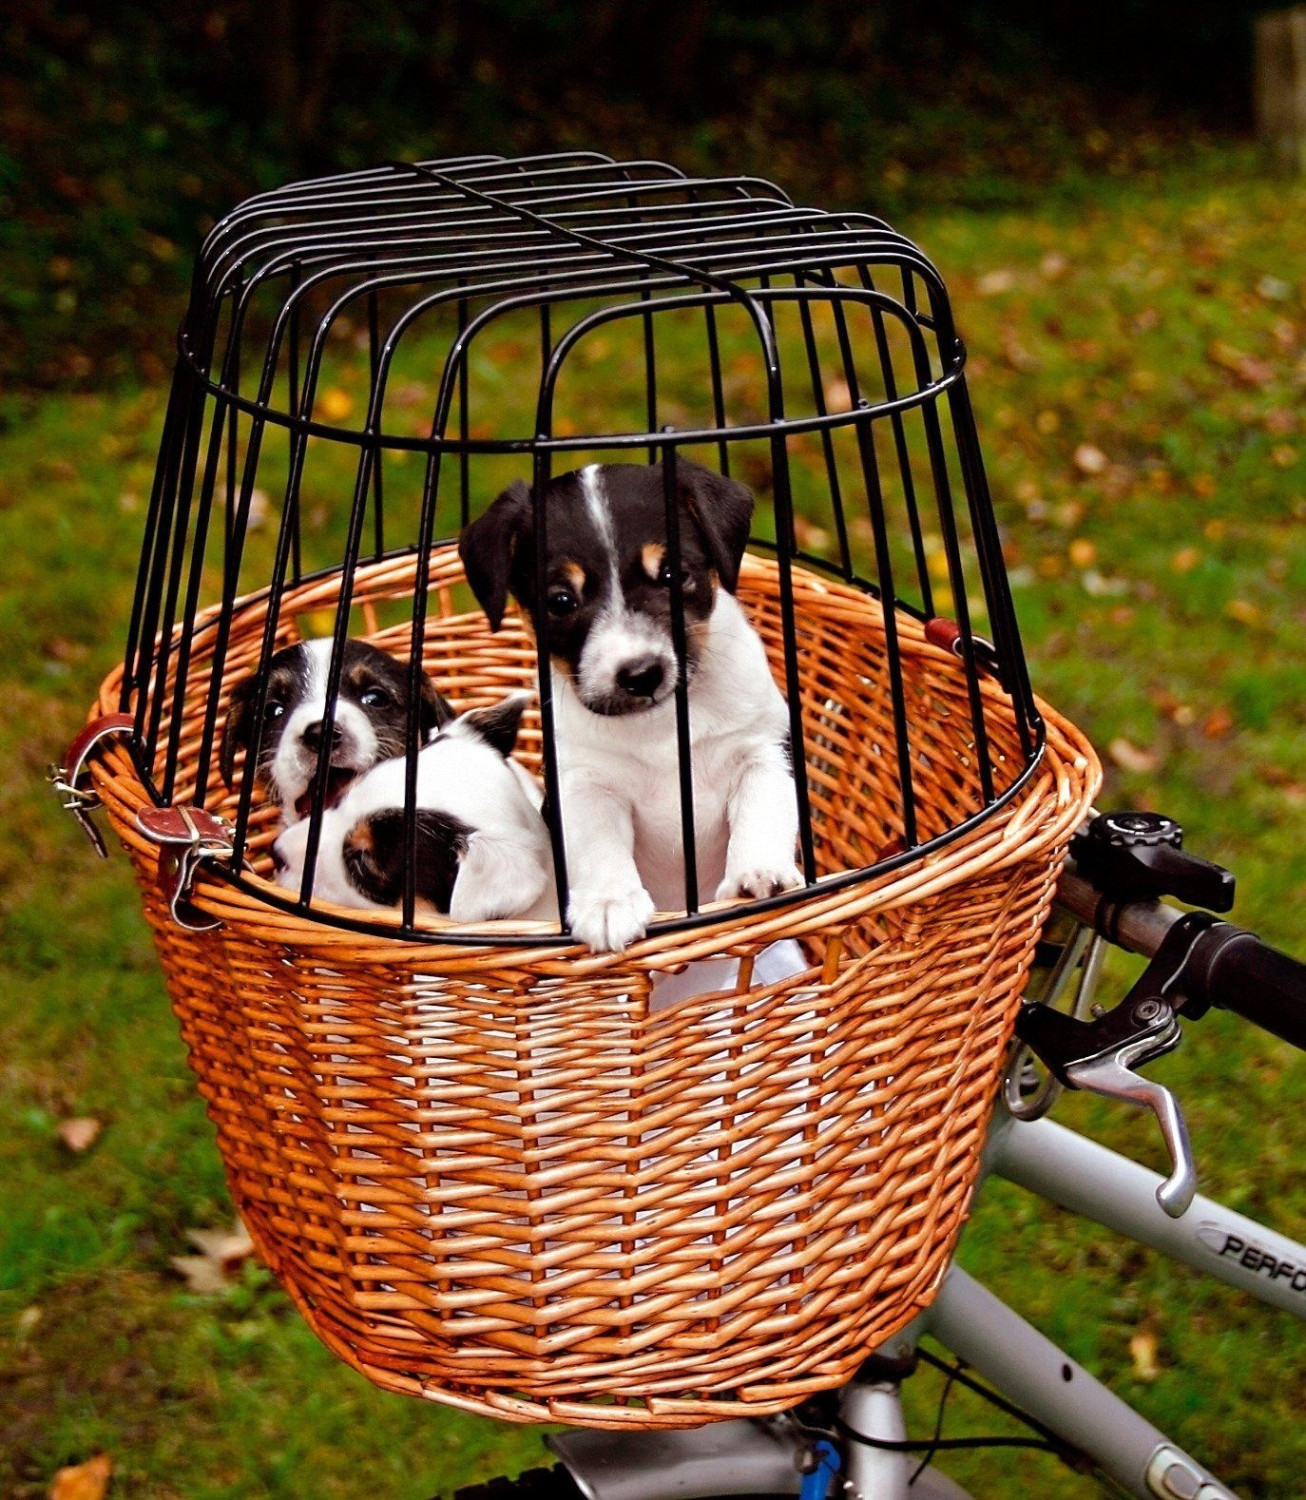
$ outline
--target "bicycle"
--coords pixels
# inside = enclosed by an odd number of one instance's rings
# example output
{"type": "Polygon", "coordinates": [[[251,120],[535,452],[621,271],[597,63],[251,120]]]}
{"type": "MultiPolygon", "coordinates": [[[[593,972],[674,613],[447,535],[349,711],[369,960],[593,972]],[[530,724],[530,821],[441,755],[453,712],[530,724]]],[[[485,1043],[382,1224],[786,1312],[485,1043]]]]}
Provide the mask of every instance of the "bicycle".
{"type": "MultiPolygon", "coordinates": [[[[1181,1109],[1171,1091],[1134,1071],[1178,1045],[1182,1026],[1216,1005],[1306,1050],[1306,967],[1219,916],[1233,905],[1233,875],[1183,849],[1179,824],[1153,813],[1099,814],[1077,835],[1058,887],[1057,907],[1071,928],[1056,941],[1044,934],[1045,984],[1025,1006],[989,1132],[981,1179],[998,1176],[1281,1310],[1306,1319],[1306,1246],[1196,1193],[1196,1169],[1181,1109]],[[1064,1088],[1082,1089],[1152,1110],[1160,1126],[1173,1167],[1166,1179],[1045,1116],[1064,1088]],[[1149,965],[1121,1002],[1108,1012],[1093,999],[1107,943],[1144,956],[1149,965]],[[1163,897],[1177,898],[1196,909],[1184,914],[1163,897]]],[[[868,1358],[852,1382],[775,1419],[731,1421],[692,1430],[640,1434],[573,1430],[546,1439],[560,1464],[458,1491],[456,1500],[704,1500],[718,1496],[800,1496],[800,1500],[963,1500],[968,1492],[933,1465],[950,1448],[1016,1445],[1021,1438],[946,1439],[937,1426],[932,1439],[907,1438],[901,1387],[922,1362],[938,1368],[1032,1428],[1030,1440],[1143,1500],[1233,1500],[1234,1491],[955,1263],[927,1311],[868,1358]],[[919,1347],[926,1334],[956,1357],[951,1365],[919,1347]]]]}

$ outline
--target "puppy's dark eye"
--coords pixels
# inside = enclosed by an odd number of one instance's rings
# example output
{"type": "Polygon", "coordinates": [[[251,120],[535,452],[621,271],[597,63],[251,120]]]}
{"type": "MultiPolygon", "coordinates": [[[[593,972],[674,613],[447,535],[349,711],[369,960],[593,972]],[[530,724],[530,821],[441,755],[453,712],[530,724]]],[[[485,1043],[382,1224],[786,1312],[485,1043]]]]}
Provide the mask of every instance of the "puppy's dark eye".
{"type": "Polygon", "coordinates": [[[547,607],[550,614],[556,617],[563,617],[575,611],[578,606],[578,601],[575,595],[569,588],[553,588],[547,596],[547,607]]]}
{"type": "MultiPolygon", "coordinates": [[[[658,575],[657,582],[664,587],[671,587],[673,575],[670,565],[664,561],[658,575]]],[[[692,577],[688,569],[681,569],[681,586],[685,591],[689,591],[693,585],[692,577]]]]}
{"type": "Polygon", "coordinates": [[[367,707],[383,708],[389,705],[391,701],[390,695],[384,690],[377,687],[366,689],[360,696],[359,701],[362,706],[367,707]]]}
{"type": "Polygon", "coordinates": [[[264,716],[265,720],[270,722],[281,718],[285,713],[285,705],[275,701],[270,701],[265,705],[264,716]]]}

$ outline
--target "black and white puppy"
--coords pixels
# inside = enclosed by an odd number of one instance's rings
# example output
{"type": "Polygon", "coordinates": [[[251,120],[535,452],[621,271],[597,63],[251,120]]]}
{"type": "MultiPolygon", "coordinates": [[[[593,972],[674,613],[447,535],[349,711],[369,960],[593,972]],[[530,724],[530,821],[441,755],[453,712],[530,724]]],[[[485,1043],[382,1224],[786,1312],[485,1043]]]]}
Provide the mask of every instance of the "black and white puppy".
{"type": "MultiPolygon", "coordinates": [[[[569,922],[576,937],[596,951],[620,951],[644,934],[654,910],[684,909],[684,883],[675,706],[678,667],[673,642],[663,471],[660,466],[589,466],[551,481],[545,493],[547,549],[543,611],[553,674],[562,813],[571,887],[569,922]]],[[[699,900],[764,897],[802,883],[795,861],[797,814],[788,740],[788,713],[759,639],[734,597],[754,502],[745,486],[683,459],[678,465],[681,553],[699,900]]],[[[537,604],[537,563],[531,494],[519,481],[462,533],[460,550],[469,582],[496,631],[511,593],[530,624],[537,604]]]]}
{"type": "MultiPolygon", "coordinates": [[[[445,724],[418,755],[415,891],[421,906],[466,923],[505,917],[556,918],[551,845],[540,811],[540,788],[511,756],[529,694],[517,692],[491,708],[469,711],[445,724]]],[[[355,780],[336,805],[324,812],[314,880],[314,897],[343,906],[373,910],[396,907],[402,901],[406,860],[404,831],[405,757],[385,760],[355,780]]],[[[303,819],[283,831],[273,848],[278,883],[297,892],[301,886],[311,821],[303,819]]]]}
{"type": "MultiPolygon", "coordinates": [[[[326,688],[333,641],[322,637],[280,650],[271,661],[267,698],[261,726],[254,725],[255,674],[241,681],[232,693],[220,752],[220,770],[228,787],[234,782],[236,752],[257,744],[257,779],[279,806],[286,826],[306,817],[311,807],[311,789],[325,728],[326,688]]],[[[365,641],[346,640],[333,726],[325,806],[336,806],[356,780],[381,761],[404,753],[408,719],[408,665],[365,641]]],[[[423,673],[418,723],[422,743],[453,718],[453,711],[423,673]]]]}

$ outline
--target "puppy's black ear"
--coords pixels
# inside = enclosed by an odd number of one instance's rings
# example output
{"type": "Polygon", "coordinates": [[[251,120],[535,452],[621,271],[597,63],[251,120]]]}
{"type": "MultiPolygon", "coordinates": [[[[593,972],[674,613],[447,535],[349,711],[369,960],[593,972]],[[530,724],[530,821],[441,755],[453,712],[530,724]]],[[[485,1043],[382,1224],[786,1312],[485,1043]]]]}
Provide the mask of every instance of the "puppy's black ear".
{"type": "Polygon", "coordinates": [[[711,559],[724,587],[731,593],[735,591],[741,562],[748,540],[754,497],[743,484],[684,459],[680,459],[676,467],[682,494],[699,527],[711,559]]]}
{"type": "Polygon", "coordinates": [[[459,551],[469,583],[494,632],[500,628],[507,602],[514,552],[531,519],[532,505],[530,487],[519,479],[501,494],[483,516],[464,528],[459,540],[459,551]]]}
{"type": "Polygon", "coordinates": [[[452,721],[455,716],[453,709],[436,688],[429,675],[423,672],[421,678],[419,712],[419,727],[421,743],[425,744],[439,728],[452,721]]]}
{"type": "Polygon", "coordinates": [[[236,685],[231,694],[221,743],[219,767],[225,785],[230,789],[233,785],[237,752],[249,746],[252,723],[253,702],[256,674],[251,674],[236,685]]]}
{"type": "Polygon", "coordinates": [[[492,706],[468,711],[461,716],[460,722],[466,730],[474,733],[507,759],[515,747],[524,711],[532,696],[526,692],[515,692],[492,706]]]}

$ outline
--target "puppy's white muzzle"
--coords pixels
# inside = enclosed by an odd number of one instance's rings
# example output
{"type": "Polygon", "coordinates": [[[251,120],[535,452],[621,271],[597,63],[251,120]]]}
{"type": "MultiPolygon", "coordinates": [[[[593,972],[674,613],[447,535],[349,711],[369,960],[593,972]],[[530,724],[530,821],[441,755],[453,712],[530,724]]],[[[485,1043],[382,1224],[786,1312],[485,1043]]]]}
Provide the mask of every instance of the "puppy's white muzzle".
{"type": "Polygon", "coordinates": [[[594,622],[579,659],[576,686],[581,702],[593,712],[610,716],[643,712],[663,702],[674,692],[678,678],[677,661],[670,637],[660,623],[623,608],[594,622]]]}

